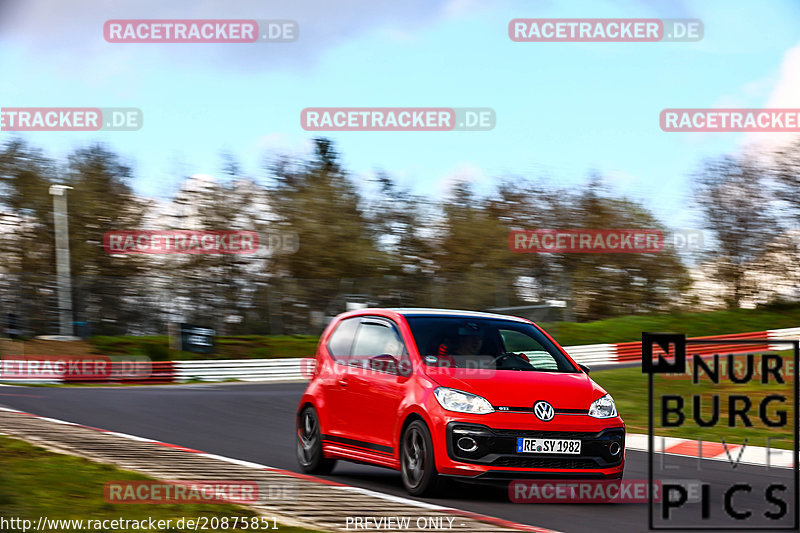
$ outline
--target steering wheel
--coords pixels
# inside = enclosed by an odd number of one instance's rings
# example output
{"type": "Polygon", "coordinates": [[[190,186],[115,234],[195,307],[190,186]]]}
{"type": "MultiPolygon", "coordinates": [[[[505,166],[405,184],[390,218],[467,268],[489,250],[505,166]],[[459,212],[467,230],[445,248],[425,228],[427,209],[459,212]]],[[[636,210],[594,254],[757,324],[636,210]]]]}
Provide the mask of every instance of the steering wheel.
{"type": "Polygon", "coordinates": [[[506,358],[514,356],[514,357],[518,357],[515,353],[511,352],[505,352],[495,357],[489,362],[486,364],[491,365],[492,365],[501,360],[505,358],[506,358]]]}

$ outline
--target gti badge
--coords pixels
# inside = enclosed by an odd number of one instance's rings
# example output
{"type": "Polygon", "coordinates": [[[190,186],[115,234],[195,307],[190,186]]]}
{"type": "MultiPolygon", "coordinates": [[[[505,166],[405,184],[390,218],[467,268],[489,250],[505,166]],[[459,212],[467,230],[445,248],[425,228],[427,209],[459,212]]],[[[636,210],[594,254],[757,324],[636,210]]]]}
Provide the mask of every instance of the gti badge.
{"type": "Polygon", "coordinates": [[[544,401],[537,401],[533,407],[534,413],[540,420],[545,421],[549,421],[553,419],[555,414],[554,408],[548,402],[544,401]]]}

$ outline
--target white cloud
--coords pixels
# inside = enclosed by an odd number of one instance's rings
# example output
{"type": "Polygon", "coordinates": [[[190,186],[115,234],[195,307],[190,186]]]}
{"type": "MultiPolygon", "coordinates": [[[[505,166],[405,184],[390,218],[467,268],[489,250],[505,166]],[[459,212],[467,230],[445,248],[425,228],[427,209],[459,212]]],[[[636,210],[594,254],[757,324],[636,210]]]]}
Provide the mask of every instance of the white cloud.
{"type": "Polygon", "coordinates": [[[474,185],[478,185],[487,181],[487,177],[483,169],[473,163],[465,162],[458,165],[437,182],[436,188],[437,196],[442,197],[449,196],[456,185],[467,183],[474,185]]]}
{"type": "MultiPolygon", "coordinates": [[[[471,13],[487,6],[487,3],[476,0],[448,0],[442,8],[442,12],[446,18],[457,18],[471,13]]],[[[495,5],[497,2],[493,2],[495,5]]]]}
{"type": "MultiPolygon", "coordinates": [[[[763,108],[800,108],[800,42],[784,54],[777,80],[767,101],[763,108]]],[[[743,138],[742,145],[743,150],[765,153],[771,153],[778,149],[785,147],[798,137],[796,133],[759,133],[747,133],[743,138]]]]}
{"type": "Polygon", "coordinates": [[[280,155],[304,157],[309,154],[313,153],[314,148],[313,141],[308,138],[294,138],[282,132],[272,132],[261,136],[256,141],[254,147],[257,153],[262,154],[265,152],[280,155]]]}
{"type": "Polygon", "coordinates": [[[615,192],[622,193],[633,189],[640,184],[639,178],[627,172],[619,170],[612,170],[602,174],[602,178],[604,183],[615,190],[615,192]]]}
{"type": "Polygon", "coordinates": [[[396,39],[410,29],[435,24],[450,15],[447,8],[454,0],[414,0],[401,4],[363,0],[309,0],[290,2],[283,0],[228,0],[221,2],[186,0],[114,0],[82,0],[78,2],[66,2],[62,0],[0,0],[0,35],[5,41],[24,48],[38,60],[56,55],[66,68],[79,68],[89,60],[94,61],[98,54],[124,58],[131,49],[146,60],[168,59],[172,64],[209,63],[232,69],[308,68],[324,53],[359,34],[377,30],[386,30],[386,39],[396,39]],[[275,44],[107,44],[103,38],[103,23],[110,19],[238,19],[290,19],[299,23],[299,37],[296,42],[275,44]]]}

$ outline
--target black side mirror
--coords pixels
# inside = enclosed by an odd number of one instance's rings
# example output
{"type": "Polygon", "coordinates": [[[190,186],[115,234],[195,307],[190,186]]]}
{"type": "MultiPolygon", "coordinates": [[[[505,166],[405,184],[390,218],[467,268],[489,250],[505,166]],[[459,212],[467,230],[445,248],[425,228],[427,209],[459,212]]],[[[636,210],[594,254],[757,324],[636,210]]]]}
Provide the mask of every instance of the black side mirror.
{"type": "Polygon", "coordinates": [[[589,374],[591,370],[589,366],[581,364],[577,365],[587,374],[589,374]]]}

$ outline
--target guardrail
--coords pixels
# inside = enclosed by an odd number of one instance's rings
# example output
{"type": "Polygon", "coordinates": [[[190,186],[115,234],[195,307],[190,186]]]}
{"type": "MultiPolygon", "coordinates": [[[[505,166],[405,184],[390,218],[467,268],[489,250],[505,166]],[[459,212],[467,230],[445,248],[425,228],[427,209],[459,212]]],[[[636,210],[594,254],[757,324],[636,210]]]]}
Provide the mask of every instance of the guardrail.
{"type": "MultiPolygon", "coordinates": [[[[88,377],[84,375],[70,375],[68,371],[62,375],[36,379],[32,378],[24,379],[7,378],[0,374],[0,381],[8,383],[46,383],[55,384],[67,382],[146,383],[163,383],[199,381],[213,382],[230,380],[245,381],[284,381],[307,380],[315,360],[308,358],[286,358],[278,359],[196,360],[138,363],[132,367],[127,362],[125,367],[113,367],[110,376],[88,377]]],[[[749,345],[726,344],[724,340],[747,340],[800,339],[800,327],[696,338],[711,338],[721,340],[719,344],[692,347],[693,352],[708,355],[715,353],[731,353],[735,354],[784,349],[785,347],[762,342],[749,345]]],[[[565,346],[567,352],[577,363],[589,365],[610,365],[633,362],[641,358],[641,342],[636,342],[565,346]]]]}
{"type": "Polygon", "coordinates": [[[174,361],[176,383],[196,380],[203,381],[218,381],[231,380],[254,381],[299,380],[308,379],[303,374],[303,365],[308,365],[314,359],[298,358],[289,358],[285,359],[256,359],[234,360],[206,360],[174,361]]]}
{"type": "Polygon", "coordinates": [[[616,352],[616,344],[594,344],[588,345],[565,346],[564,349],[577,363],[586,365],[599,364],[607,364],[615,362],[616,352]]]}

